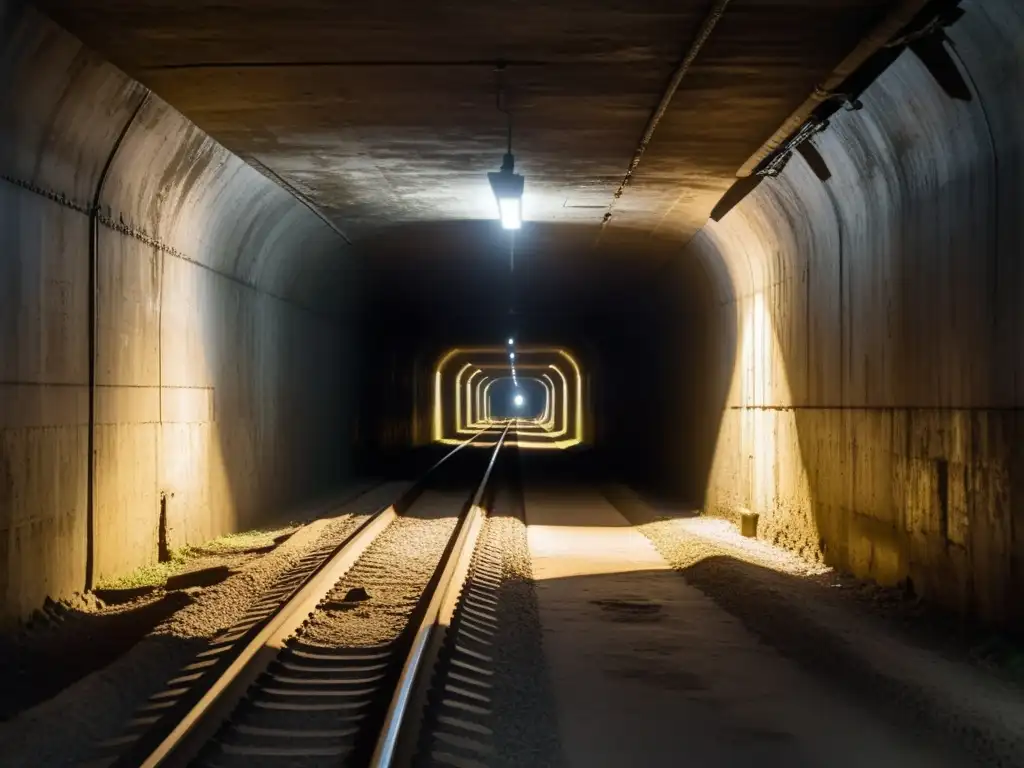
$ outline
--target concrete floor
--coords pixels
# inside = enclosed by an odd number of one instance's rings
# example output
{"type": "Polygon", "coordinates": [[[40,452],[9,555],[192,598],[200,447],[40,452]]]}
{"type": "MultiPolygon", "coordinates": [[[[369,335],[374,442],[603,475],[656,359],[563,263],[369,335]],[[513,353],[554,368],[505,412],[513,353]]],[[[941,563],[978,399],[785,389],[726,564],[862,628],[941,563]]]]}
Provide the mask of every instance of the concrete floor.
{"type": "Polygon", "coordinates": [[[802,668],[750,632],[739,619],[672,570],[649,540],[595,490],[538,491],[527,488],[526,503],[529,545],[537,591],[545,654],[553,685],[563,749],[569,765],[591,768],[603,766],[749,765],[830,766],[940,766],[974,764],[970,755],[948,751],[927,733],[902,728],[879,711],[863,705],[802,668]]]}

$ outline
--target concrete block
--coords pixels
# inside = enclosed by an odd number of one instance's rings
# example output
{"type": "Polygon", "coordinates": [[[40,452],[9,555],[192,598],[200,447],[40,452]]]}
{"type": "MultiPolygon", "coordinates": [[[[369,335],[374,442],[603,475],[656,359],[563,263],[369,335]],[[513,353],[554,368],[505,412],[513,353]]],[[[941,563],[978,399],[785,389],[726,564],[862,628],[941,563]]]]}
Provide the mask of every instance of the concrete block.
{"type": "Polygon", "coordinates": [[[756,538],[759,516],[757,513],[745,508],[740,508],[738,512],[740,532],[744,537],[756,538]]]}

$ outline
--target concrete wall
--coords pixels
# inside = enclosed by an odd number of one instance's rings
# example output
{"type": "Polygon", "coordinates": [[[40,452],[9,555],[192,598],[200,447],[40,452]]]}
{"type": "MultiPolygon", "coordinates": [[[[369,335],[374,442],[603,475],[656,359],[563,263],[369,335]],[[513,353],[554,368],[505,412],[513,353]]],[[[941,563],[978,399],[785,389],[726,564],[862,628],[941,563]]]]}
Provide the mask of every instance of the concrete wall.
{"type": "Polygon", "coordinates": [[[958,610],[994,620],[1024,621],[1024,454],[1019,409],[1023,405],[1024,215],[1024,6],[1014,0],[965,1],[965,16],[949,30],[953,54],[974,95],[970,102],[949,99],[917,58],[907,51],[868,89],[860,112],[838,112],[828,130],[813,139],[833,174],[821,183],[797,155],[778,179],[769,179],[718,224],[709,223],[688,247],[683,259],[699,259],[718,286],[717,326],[722,330],[717,376],[727,397],[707,489],[706,510],[725,513],[743,505],[762,513],[762,535],[888,585],[911,579],[915,590],[958,610]]]}
{"type": "Polygon", "coordinates": [[[177,547],[250,525],[340,480],[347,470],[353,427],[355,326],[342,310],[353,295],[341,238],[301,204],[218,145],[181,115],[34,11],[0,1],[0,496],[0,623],[23,617],[44,599],[84,588],[89,555],[88,454],[90,428],[95,442],[94,577],[99,581],[157,559],[161,494],[166,494],[169,546],[177,547]],[[89,353],[92,203],[109,162],[96,213],[95,352],[89,353]],[[94,372],[94,420],[90,427],[90,365],[94,372]]]}
{"type": "Polygon", "coordinates": [[[405,318],[398,310],[390,310],[368,317],[369,332],[363,353],[359,396],[358,433],[358,449],[369,473],[383,472],[383,462],[412,447],[420,446],[430,442],[430,398],[432,377],[428,364],[417,356],[413,333],[420,327],[415,320],[405,318]]]}
{"type": "Polygon", "coordinates": [[[655,288],[640,294],[632,304],[620,303],[615,320],[595,326],[595,338],[600,339],[602,357],[605,363],[594,378],[598,399],[599,448],[611,471],[622,480],[675,499],[679,503],[699,507],[703,502],[724,399],[722,388],[711,375],[715,369],[709,355],[727,342],[717,325],[715,287],[699,262],[688,256],[674,260],[658,278],[655,288]]]}

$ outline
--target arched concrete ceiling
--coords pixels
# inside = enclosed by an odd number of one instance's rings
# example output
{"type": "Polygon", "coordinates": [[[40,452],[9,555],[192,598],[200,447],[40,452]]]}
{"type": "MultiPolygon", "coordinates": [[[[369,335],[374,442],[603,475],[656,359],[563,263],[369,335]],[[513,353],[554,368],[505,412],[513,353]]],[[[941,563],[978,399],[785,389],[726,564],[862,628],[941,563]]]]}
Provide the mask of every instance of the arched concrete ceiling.
{"type": "Polygon", "coordinates": [[[434,223],[494,218],[494,206],[484,173],[498,168],[504,147],[504,119],[495,108],[496,60],[506,60],[506,102],[514,114],[517,169],[527,176],[526,217],[535,224],[522,232],[518,248],[524,271],[532,263],[532,282],[511,298],[537,310],[556,306],[570,287],[576,301],[602,302],[631,275],[653,266],[697,231],[742,165],[858,42],[891,4],[882,0],[733,0],[687,73],[621,198],[615,199],[653,110],[713,6],[711,2],[549,0],[543,3],[399,2],[350,6],[307,0],[230,0],[213,4],[183,4],[166,0],[41,0],[45,11],[153,90],[244,160],[304,198],[365,254],[389,291],[414,286],[424,265],[453,276],[468,259],[474,278],[438,281],[432,296],[465,301],[505,267],[507,245],[493,226],[439,226],[434,223]]]}

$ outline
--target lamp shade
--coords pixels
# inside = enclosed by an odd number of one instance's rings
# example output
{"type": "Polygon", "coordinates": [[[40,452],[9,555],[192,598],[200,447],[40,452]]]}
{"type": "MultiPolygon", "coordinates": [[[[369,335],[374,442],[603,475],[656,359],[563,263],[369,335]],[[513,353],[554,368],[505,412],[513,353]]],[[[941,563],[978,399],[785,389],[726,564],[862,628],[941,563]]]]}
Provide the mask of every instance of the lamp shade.
{"type": "Polygon", "coordinates": [[[502,226],[506,229],[520,229],[522,220],[522,200],[525,183],[524,176],[514,173],[514,157],[510,154],[505,154],[501,171],[488,173],[488,179],[497,202],[502,226]]]}

